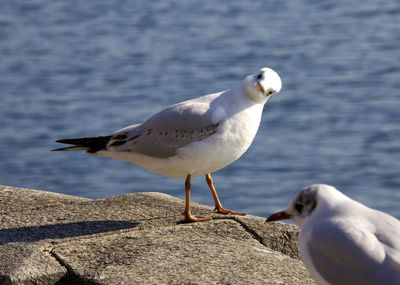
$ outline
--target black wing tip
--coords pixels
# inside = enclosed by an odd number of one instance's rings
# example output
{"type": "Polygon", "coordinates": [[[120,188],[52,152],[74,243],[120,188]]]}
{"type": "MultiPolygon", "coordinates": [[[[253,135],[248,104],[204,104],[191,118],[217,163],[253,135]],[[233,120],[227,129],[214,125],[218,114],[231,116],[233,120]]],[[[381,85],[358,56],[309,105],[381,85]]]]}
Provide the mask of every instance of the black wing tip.
{"type": "Polygon", "coordinates": [[[55,149],[50,150],[52,151],[62,151],[66,149],[67,148],[57,148],[55,149]]]}
{"type": "Polygon", "coordinates": [[[98,137],[86,137],[80,138],[64,139],[56,140],[57,143],[69,144],[74,146],[72,146],[54,149],[52,151],[78,150],[85,150],[89,153],[96,153],[97,151],[105,149],[108,143],[112,136],[100,136],[98,137]]]}
{"type": "Polygon", "coordinates": [[[64,139],[56,140],[57,143],[72,144],[77,144],[85,139],[86,138],[75,138],[71,139],[64,139]]]}
{"type": "Polygon", "coordinates": [[[88,147],[78,146],[74,145],[76,146],[71,146],[59,148],[53,149],[50,151],[65,151],[80,150],[84,150],[89,151],[89,148],[88,147]]]}
{"type": "MultiPolygon", "coordinates": [[[[51,151],[60,151],[73,150],[77,148],[76,144],[75,146],[71,146],[59,148],[52,149],[51,151]]],[[[54,142],[58,143],[71,144],[75,144],[69,141],[72,139],[59,139],[61,140],[57,140],[54,142]]]]}

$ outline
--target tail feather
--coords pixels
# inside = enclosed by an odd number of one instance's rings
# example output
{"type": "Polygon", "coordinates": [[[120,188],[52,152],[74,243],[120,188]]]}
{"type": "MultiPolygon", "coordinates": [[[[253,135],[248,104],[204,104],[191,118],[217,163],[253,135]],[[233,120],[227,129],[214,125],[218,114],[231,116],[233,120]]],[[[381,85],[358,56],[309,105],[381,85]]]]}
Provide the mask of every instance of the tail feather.
{"type": "Polygon", "coordinates": [[[112,136],[100,136],[96,137],[86,137],[82,138],[64,139],[58,140],[55,142],[74,145],[74,146],[65,147],[61,148],[53,149],[53,151],[79,150],[85,150],[89,153],[95,153],[101,150],[105,149],[112,136]]]}
{"type": "Polygon", "coordinates": [[[52,149],[52,151],[62,151],[77,150],[88,150],[88,148],[87,147],[77,146],[70,146],[68,147],[59,148],[55,149],[52,149]]]}

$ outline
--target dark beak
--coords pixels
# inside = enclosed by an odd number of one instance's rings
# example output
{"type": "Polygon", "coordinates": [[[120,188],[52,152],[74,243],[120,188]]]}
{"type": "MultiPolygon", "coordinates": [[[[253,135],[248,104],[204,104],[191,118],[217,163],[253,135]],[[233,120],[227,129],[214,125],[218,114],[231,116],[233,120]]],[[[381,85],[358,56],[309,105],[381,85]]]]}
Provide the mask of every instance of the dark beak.
{"type": "Polygon", "coordinates": [[[264,93],[265,91],[262,85],[258,82],[257,83],[257,87],[260,92],[264,93]]]}
{"type": "Polygon", "coordinates": [[[266,222],[270,222],[275,221],[286,219],[290,219],[290,215],[287,214],[286,211],[282,211],[271,215],[271,216],[267,218],[266,222]]]}

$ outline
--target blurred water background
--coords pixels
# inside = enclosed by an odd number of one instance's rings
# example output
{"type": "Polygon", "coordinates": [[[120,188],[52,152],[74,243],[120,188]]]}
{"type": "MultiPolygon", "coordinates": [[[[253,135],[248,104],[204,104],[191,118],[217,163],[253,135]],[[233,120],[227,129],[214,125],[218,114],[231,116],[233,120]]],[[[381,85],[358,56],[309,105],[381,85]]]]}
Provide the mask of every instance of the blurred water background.
{"type": "MultiPolygon", "coordinates": [[[[353,198],[400,218],[400,3],[394,0],[274,1],[180,1],[164,0],[142,1],[64,1],[42,0],[19,1],[3,0],[0,4],[0,184],[46,190],[92,198],[100,198],[138,191],[158,191],[184,198],[184,181],[153,174],[131,164],[105,158],[89,156],[82,152],[50,153],[51,148],[60,147],[54,141],[61,138],[106,135],[122,127],[142,121],[170,104],[226,89],[265,66],[274,68],[283,78],[283,90],[269,101],[265,108],[260,129],[250,149],[238,161],[212,175],[222,203],[227,208],[261,216],[284,209],[299,190],[312,183],[332,184],[353,198]]],[[[197,202],[214,205],[204,177],[192,180],[192,199],[197,202]]]]}

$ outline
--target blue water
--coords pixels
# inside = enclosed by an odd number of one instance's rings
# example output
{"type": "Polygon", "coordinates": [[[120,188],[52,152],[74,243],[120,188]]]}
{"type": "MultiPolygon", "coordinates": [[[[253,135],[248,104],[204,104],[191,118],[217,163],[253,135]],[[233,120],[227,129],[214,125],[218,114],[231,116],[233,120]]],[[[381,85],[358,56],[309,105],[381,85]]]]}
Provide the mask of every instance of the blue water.
{"type": "MultiPolygon", "coordinates": [[[[166,1],[64,1],[42,0],[19,1],[3,0],[0,8],[0,184],[46,190],[92,198],[100,198],[138,191],[158,191],[184,198],[184,181],[153,174],[131,164],[105,158],[89,156],[82,152],[49,152],[58,145],[54,141],[61,138],[106,135],[126,125],[141,122],[152,114],[173,103],[226,89],[265,66],[274,68],[283,78],[283,90],[267,103],[258,134],[248,152],[236,162],[212,175],[222,202],[226,208],[261,216],[284,209],[300,188],[313,183],[332,184],[353,198],[400,218],[400,5],[398,1],[346,0],[324,1],[166,1]]],[[[214,205],[203,177],[192,180],[192,199],[197,202],[214,205]]]]}

